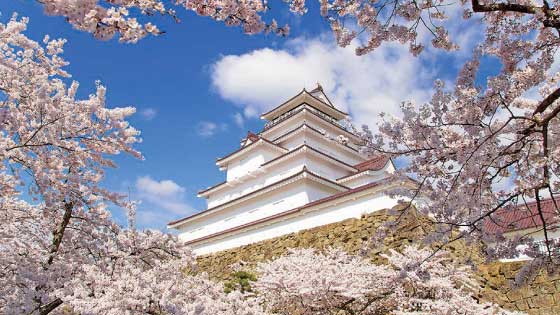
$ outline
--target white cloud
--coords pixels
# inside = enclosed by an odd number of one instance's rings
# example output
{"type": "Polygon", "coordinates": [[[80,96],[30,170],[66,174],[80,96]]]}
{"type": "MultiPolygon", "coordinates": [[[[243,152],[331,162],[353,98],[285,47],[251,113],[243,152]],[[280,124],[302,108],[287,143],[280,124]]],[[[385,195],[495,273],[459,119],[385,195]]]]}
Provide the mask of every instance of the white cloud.
{"type": "Polygon", "coordinates": [[[140,226],[146,226],[164,228],[167,222],[182,216],[190,214],[196,211],[185,200],[185,188],[170,180],[156,180],[149,176],[142,176],[137,178],[135,185],[135,190],[138,196],[132,196],[141,201],[141,204],[137,213],[137,220],[140,226]]]}
{"type": "Polygon", "coordinates": [[[171,197],[182,193],[186,190],[171,180],[165,180],[157,181],[153,179],[149,176],[144,176],[138,178],[136,182],[136,186],[139,191],[145,193],[155,196],[160,197],[171,197]]]}
{"type": "Polygon", "coordinates": [[[242,114],[238,112],[233,115],[234,124],[240,128],[244,128],[244,120],[245,120],[242,114]]]}
{"type": "Polygon", "coordinates": [[[150,121],[150,120],[154,119],[157,114],[157,110],[153,108],[146,108],[140,111],[140,115],[146,120],[150,121]]]}
{"type": "Polygon", "coordinates": [[[376,52],[363,56],[355,56],[354,47],[339,48],[330,40],[317,39],[307,40],[299,38],[290,42],[285,49],[274,50],[267,48],[256,50],[245,54],[224,56],[212,66],[212,83],[220,96],[243,108],[246,117],[253,117],[278,105],[300,91],[304,87],[309,90],[315,87],[317,82],[321,83],[325,91],[338,108],[350,111],[356,122],[372,124],[376,119],[377,114],[382,111],[396,113],[400,102],[407,99],[423,101],[428,98],[434,75],[431,70],[423,65],[421,60],[410,55],[408,48],[401,45],[385,45],[376,52]]]}
{"type": "Polygon", "coordinates": [[[227,130],[227,124],[221,123],[223,124],[218,124],[213,122],[207,121],[203,121],[199,123],[198,123],[196,127],[196,131],[198,135],[205,137],[210,137],[214,135],[219,132],[227,130]]]}
{"type": "Polygon", "coordinates": [[[237,55],[225,55],[212,65],[211,72],[213,87],[221,97],[242,108],[245,117],[254,117],[273,108],[297,93],[303,88],[311,89],[315,87],[317,82],[321,83],[326,93],[336,106],[351,113],[356,123],[366,123],[373,127],[381,111],[396,114],[400,113],[399,107],[402,101],[415,100],[417,104],[427,101],[431,94],[434,80],[438,78],[446,79],[457,70],[470,55],[475,44],[483,38],[482,24],[476,19],[462,20],[462,6],[453,6],[458,8],[448,10],[449,20],[446,24],[452,38],[462,47],[461,51],[448,54],[432,47],[430,43],[432,34],[423,29],[419,38],[426,44],[426,52],[419,57],[413,57],[408,50],[408,46],[395,43],[386,43],[373,52],[362,56],[355,56],[356,42],[345,48],[338,47],[331,35],[311,39],[307,38],[297,38],[287,42],[282,48],[276,49],[264,48],[237,55]]]}

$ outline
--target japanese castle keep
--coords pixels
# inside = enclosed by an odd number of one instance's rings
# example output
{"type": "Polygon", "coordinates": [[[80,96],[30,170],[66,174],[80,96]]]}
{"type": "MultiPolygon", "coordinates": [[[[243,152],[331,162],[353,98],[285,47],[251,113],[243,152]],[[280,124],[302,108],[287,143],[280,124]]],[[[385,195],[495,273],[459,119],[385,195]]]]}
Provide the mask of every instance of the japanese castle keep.
{"type": "Polygon", "coordinates": [[[198,196],[207,199],[207,209],[200,212],[169,223],[167,227],[178,230],[180,239],[192,246],[197,255],[207,254],[347,219],[394,206],[398,201],[389,197],[386,192],[392,187],[404,184],[384,179],[395,169],[392,161],[384,156],[368,157],[358,151],[359,138],[340,124],[348,115],[334,107],[320,86],[310,92],[305,90],[260,117],[268,122],[259,134],[250,133],[241,142],[241,147],[227,155],[218,159],[216,163],[220,170],[226,172],[226,180],[199,192],[198,196]]]}

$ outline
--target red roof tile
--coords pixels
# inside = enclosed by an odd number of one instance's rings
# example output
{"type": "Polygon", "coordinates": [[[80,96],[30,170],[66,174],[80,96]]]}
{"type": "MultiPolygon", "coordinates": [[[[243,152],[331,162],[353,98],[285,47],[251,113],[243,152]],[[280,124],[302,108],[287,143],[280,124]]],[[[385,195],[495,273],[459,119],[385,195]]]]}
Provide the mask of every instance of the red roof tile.
{"type": "Polygon", "coordinates": [[[246,139],[248,139],[254,142],[255,141],[259,140],[260,137],[252,132],[249,131],[247,136],[246,139]]]}
{"type": "MultiPolygon", "coordinates": [[[[544,225],[538,212],[537,203],[535,202],[525,204],[522,204],[516,207],[505,208],[497,211],[491,218],[487,218],[484,222],[484,229],[487,233],[494,234],[541,227],[544,225]]],[[[552,198],[541,201],[542,214],[547,225],[550,225],[558,222],[558,215],[554,205],[554,201],[552,198]]],[[[555,201],[560,207],[560,199],[556,198],[555,201]]]]}
{"type": "Polygon", "coordinates": [[[381,155],[355,165],[353,166],[361,172],[363,171],[370,170],[376,171],[382,169],[386,164],[389,160],[389,159],[386,155],[381,155]]]}

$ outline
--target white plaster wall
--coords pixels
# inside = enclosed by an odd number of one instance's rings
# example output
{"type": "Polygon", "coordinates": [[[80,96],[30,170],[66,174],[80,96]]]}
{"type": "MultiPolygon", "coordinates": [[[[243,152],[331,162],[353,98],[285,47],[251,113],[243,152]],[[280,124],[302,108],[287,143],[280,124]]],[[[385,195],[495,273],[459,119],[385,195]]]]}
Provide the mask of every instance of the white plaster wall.
{"type": "Polygon", "coordinates": [[[326,138],[315,134],[311,132],[306,133],[302,133],[287,140],[281,143],[281,145],[289,149],[298,147],[305,144],[316,149],[321,152],[340,160],[350,165],[354,165],[367,159],[354,152],[350,152],[342,148],[336,143],[334,141],[330,141],[326,138]]]}
{"type": "Polygon", "coordinates": [[[232,206],[216,213],[205,216],[191,222],[187,225],[178,229],[180,239],[186,241],[195,239],[238,226],[291,209],[301,206],[315,200],[325,197],[334,193],[333,189],[317,188],[315,184],[309,182],[305,183],[301,180],[277,189],[266,194],[232,206]]]}
{"type": "Polygon", "coordinates": [[[302,125],[305,119],[309,115],[303,111],[296,115],[289,118],[281,123],[264,132],[263,135],[267,140],[272,141],[281,136],[297,128],[302,125]]]}
{"type": "Polygon", "coordinates": [[[344,181],[340,181],[340,184],[344,185],[351,188],[355,188],[361,186],[381,180],[387,177],[395,171],[393,164],[389,161],[382,170],[376,171],[368,171],[354,178],[344,181]]]}
{"type": "Polygon", "coordinates": [[[340,166],[312,156],[313,152],[312,153],[297,154],[268,168],[262,172],[258,172],[258,170],[253,170],[253,174],[247,174],[236,181],[231,181],[232,186],[222,188],[217,192],[213,193],[208,196],[207,203],[208,208],[214,207],[271,184],[293,175],[301,171],[304,165],[313,173],[334,181],[338,178],[350,174],[350,172],[340,166]]]}
{"type": "Polygon", "coordinates": [[[339,178],[351,174],[351,171],[348,170],[337,164],[332,163],[314,156],[311,156],[305,160],[307,169],[316,174],[320,176],[335,182],[339,178]]]}
{"type": "Polygon", "coordinates": [[[186,241],[198,238],[244,224],[278,212],[302,205],[308,202],[308,198],[303,184],[299,187],[293,185],[287,188],[281,188],[269,193],[265,196],[261,196],[227,208],[223,210],[213,214],[205,216],[199,220],[193,221],[183,228],[179,229],[181,239],[186,241]]]}
{"type": "MultiPolygon", "coordinates": [[[[333,192],[332,188],[329,188],[325,186],[319,185],[307,185],[307,193],[309,201],[310,202],[312,202],[329,196],[333,195],[333,192]]],[[[338,193],[338,191],[334,192],[334,193],[338,193]]]]}
{"type": "Polygon", "coordinates": [[[354,200],[350,199],[334,206],[329,206],[319,210],[305,213],[300,216],[290,218],[284,221],[280,221],[266,226],[262,226],[254,229],[220,239],[210,241],[206,243],[194,244],[193,249],[196,255],[201,255],[232,248],[264,240],[299,231],[344,220],[350,218],[359,218],[362,214],[374,212],[379,210],[394,207],[398,201],[382,193],[375,193],[365,194],[354,200]]]}
{"type": "Polygon", "coordinates": [[[249,172],[256,169],[261,165],[266,162],[282,154],[281,152],[275,151],[265,145],[260,145],[260,146],[243,155],[242,157],[231,162],[227,166],[227,172],[226,177],[227,181],[232,181],[238,178],[243,176],[249,172]]]}
{"type": "Polygon", "coordinates": [[[223,188],[216,192],[209,195],[207,202],[208,209],[214,207],[269,185],[300,172],[306,162],[302,155],[298,158],[295,158],[278,165],[273,168],[268,169],[264,172],[255,172],[253,176],[246,176],[241,179],[244,181],[232,181],[232,186],[223,188]]]}
{"type": "MultiPolygon", "coordinates": [[[[326,147],[332,150],[341,151],[347,151],[341,147],[341,145],[334,142],[329,141],[327,137],[317,133],[313,131],[308,130],[304,131],[302,130],[297,134],[282,140],[278,144],[290,150],[291,150],[305,144],[312,146],[317,149],[320,147],[326,147]]],[[[345,152],[340,154],[346,154],[351,159],[356,159],[361,161],[359,154],[350,152],[345,152]]],[[[347,161],[343,158],[338,158],[345,161],[350,164],[352,164],[352,161],[347,161]]]]}
{"type": "MultiPolygon", "coordinates": [[[[514,232],[504,233],[504,236],[511,239],[518,235],[528,235],[532,237],[534,241],[539,242],[544,242],[545,239],[543,231],[539,229],[532,228],[532,229],[519,230],[514,232]]],[[[549,239],[560,239],[560,227],[553,230],[548,231],[548,235],[549,239]]],[[[531,258],[525,255],[519,255],[521,256],[511,259],[500,259],[500,261],[505,262],[517,261],[530,260],[531,258]]],[[[522,250],[525,245],[518,245],[517,248],[518,250],[522,250]]]]}
{"type": "MultiPolygon", "coordinates": [[[[529,235],[536,241],[544,241],[545,239],[542,229],[531,228],[533,229],[528,229],[516,231],[508,233],[504,233],[504,236],[508,238],[512,238],[518,235],[529,235]]],[[[555,229],[557,230],[552,231],[552,229],[548,231],[548,236],[553,239],[560,238],[560,228],[555,229]]]]}
{"type": "Polygon", "coordinates": [[[361,186],[372,183],[384,178],[383,173],[379,174],[375,171],[375,175],[370,175],[368,174],[359,176],[350,180],[342,182],[339,182],[343,185],[348,187],[353,188],[361,186]]]}

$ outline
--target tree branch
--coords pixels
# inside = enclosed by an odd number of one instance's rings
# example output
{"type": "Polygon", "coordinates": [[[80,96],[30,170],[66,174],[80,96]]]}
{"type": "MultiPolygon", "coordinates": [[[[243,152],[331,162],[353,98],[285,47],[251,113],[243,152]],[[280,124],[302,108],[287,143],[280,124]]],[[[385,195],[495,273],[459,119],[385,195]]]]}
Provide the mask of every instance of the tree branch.
{"type": "Polygon", "coordinates": [[[63,302],[59,297],[51,302],[43,306],[39,309],[39,314],[42,315],[47,315],[63,303],[63,302]]]}
{"type": "Polygon", "coordinates": [[[519,4],[501,3],[482,4],[477,0],[472,0],[472,8],[474,12],[482,12],[505,11],[517,12],[522,13],[533,14],[537,13],[537,7],[523,5],[519,4]]]}
{"type": "Polygon", "coordinates": [[[559,98],[560,98],[560,88],[557,88],[556,90],[549,95],[539,104],[535,110],[534,109],[533,115],[544,112],[547,108],[559,98]]]}
{"type": "Polygon", "coordinates": [[[536,14],[542,11],[547,18],[543,22],[544,27],[551,27],[556,29],[560,29],[560,22],[559,18],[550,8],[545,0],[543,7],[523,5],[514,3],[498,3],[482,4],[477,0],[472,0],[472,8],[474,12],[493,12],[497,11],[506,12],[514,12],[530,14],[536,14]]]}
{"type": "Polygon", "coordinates": [[[67,201],[64,205],[65,211],[63,216],[62,221],[58,227],[53,233],[53,239],[51,247],[49,251],[49,257],[47,261],[47,265],[51,265],[54,259],[55,255],[58,251],[64,235],[64,233],[68,225],[72,215],[73,203],[67,201]]]}

